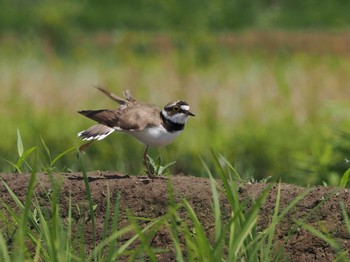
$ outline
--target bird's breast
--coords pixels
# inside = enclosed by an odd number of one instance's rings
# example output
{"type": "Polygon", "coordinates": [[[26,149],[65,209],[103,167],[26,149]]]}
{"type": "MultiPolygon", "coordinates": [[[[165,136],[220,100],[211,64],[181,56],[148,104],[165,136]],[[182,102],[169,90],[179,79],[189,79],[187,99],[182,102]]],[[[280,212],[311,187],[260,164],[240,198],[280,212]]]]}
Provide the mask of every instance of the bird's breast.
{"type": "Polygon", "coordinates": [[[161,125],[162,126],[157,126],[147,127],[144,129],[140,131],[134,131],[129,133],[132,135],[140,141],[145,144],[149,146],[154,147],[164,146],[173,142],[174,139],[180,134],[182,130],[174,132],[169,132],[161,125]]]}

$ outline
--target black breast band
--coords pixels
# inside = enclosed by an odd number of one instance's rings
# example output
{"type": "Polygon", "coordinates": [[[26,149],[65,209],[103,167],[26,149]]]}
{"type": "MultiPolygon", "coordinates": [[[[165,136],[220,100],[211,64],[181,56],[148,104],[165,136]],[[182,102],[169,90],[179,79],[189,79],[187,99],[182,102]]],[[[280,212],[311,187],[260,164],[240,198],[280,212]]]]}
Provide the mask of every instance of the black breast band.
{"type": "Polygon", "coordinates": [[[163,121],[163,125],[168,132],[174,132],[183,130],[185,125],[173,122],[165,117],[161,110],[160,115],[163,121]]]}

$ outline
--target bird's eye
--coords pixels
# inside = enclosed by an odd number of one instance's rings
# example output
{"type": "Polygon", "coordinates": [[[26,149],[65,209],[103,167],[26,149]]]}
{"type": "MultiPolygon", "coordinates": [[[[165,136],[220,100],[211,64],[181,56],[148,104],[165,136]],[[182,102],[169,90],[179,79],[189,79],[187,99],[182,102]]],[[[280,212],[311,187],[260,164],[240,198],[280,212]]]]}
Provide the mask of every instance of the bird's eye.
{"type": "Polygon", "coordinates": [[[174,106],[173,109],[176,113],[177,112],[180,110],[179,106],[174,106]]]}

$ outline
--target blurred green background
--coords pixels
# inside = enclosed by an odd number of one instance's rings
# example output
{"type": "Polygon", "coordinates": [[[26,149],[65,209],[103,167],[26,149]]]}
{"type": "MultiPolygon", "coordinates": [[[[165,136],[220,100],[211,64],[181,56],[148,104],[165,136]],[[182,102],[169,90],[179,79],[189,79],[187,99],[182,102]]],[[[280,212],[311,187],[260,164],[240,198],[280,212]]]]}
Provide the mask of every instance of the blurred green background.
{"type": "MultiPolygon", "coordinates": [[[[196,117],[189,120],[185,132],[172,144],[163,148],[149,150],[152,157],[162,155],[165,162],[178,161],[171,171],[197,176],[204,175],[200,157],[204,159],[211,168],[214,164],[210,150],[225,156],[237,169],[242,176],[259,180],[270,176],[281,181],[304,185],[325,183],[337,186],[342,175],[349,167],[345,160],[350,158],[350,0],[275,0],[161,1],[157,0],[113,1],[49,1],[0,0],[0,122],[0,171],[10,172],[14,169],[7,161],[16,162],[18,158],[17,147],[17,129],[20,129],[25,150],[37,145],[37,151],[28,158],[28,162],[37,164],[40,170],[49,161],[41,140],[45,141],[53,157],[72,147],[77,147],[82,143],[75,134],[94,123],[78,114],[76,110],[87,109],[114,108],[116,104],[94,89],[93,85],[101,85],[117,94],[128,88],[137,99],[163,106],[171,100],[180,99],[188,101],[196,117]]],[[[145,147],[125,134],[114,134],[105,140],[92,145],[86,155],[88,170],[114,170],[137,175],[142,171],[142,153],[145,147]]],[[[80,163],[74,150],[62,157],[55,165],[57,171],[80,171],[80,163]]]]}

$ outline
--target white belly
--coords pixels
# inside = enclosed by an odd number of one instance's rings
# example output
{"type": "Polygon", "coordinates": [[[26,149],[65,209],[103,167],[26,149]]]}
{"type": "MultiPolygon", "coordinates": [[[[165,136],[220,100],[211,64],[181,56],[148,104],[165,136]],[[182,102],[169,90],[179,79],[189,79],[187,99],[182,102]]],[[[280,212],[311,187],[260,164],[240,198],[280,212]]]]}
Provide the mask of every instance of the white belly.
{"type": "Polygon", "coordinates": [[[137,131],[129,132],[128,133],[132,135],[140,141],[145,144],[149,146],[154,147],[163,146],[172,143],[175,138],[180,134],[182,130],[174,132],[171,133],[166,131],[166,129],[162,126],[160,127],[155,127],[145,128],[145,129],[141,131],[137,131]]]}

